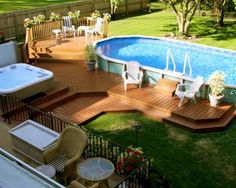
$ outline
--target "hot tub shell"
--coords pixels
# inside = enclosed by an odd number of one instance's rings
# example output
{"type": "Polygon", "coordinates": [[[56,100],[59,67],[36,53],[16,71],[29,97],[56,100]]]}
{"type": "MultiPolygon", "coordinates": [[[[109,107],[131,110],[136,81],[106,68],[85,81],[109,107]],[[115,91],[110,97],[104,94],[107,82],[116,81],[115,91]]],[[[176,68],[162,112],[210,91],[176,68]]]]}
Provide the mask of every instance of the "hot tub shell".
{"type": "MultiPolygon", "coordinates": [[[[18,68],[19,67],[35,71],[45,75],[44,77],[33,79],[29,82],[25,84],[21,84],[15,87],[11,88],[5,88],[1,87],[1,82],[0,85],[0,95],[5,96],[12,96],[16,97],[20,99],[24,99],[31,96],[44,92],[52,88],[54,85],[53,73],[50,71],[33,66],[26,64],[22,63],[18,63],[16,64],[15,64],[7,66],[0,68],[0,74],[6,72],[10,73],[11,75],[10,70],[13,66],[14,67],[18,68]]],[[[6,82],[9,80],[5,80],[2,82],[6,82]]],[[[16,74],[16,80],[17,78],[18,74],[17,76],[16,74]]],[[[1,79],[1,75],[0,77],[1,79]]]]}

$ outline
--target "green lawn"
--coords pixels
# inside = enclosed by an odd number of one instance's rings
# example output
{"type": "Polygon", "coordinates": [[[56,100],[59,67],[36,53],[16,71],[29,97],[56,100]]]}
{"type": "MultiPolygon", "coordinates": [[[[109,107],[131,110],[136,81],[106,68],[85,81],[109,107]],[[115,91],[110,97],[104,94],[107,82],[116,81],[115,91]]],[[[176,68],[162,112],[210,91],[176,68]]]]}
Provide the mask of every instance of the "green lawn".
{"type": "MultiPolygon", "coordinates": [[[[163,3],[152,3],[152,13],[130,15],[121,19],[111,22],[109,31],[111,36],[124,35],[138,35],[161,36],[165,36],[166,33],[176,33],[177,29],[176,20],[175,15],[170,7],[166,7],[163,3]]],[[[215,23],[214,18],[208,15],[204,17],[200,16],[198,12],[197,12],[190,29],[190,34],[199,37],[193,40],[188,41],[197,43],[202,44],[236,50],[236,16],[224,19],[226,26],[222,28],[215,28],[215,23]]],[[[77,0],[33,0],[22,0],[14,1],[4,0],[0,0],[0,13],[22,9],[35,8],[37,7],[76,1],[77,0]]]]}
{"type": "Polygon", "coordinates": [[[18,1],[12,0],[0,0],[0,13],[8,12],[18,10],[33,8],[35,8],[43,6],[58,4],[63,3],[67,3],[77,1],[75,0],[16,0],[18,1]]]}
{"type": "Polygon", "coordinates": [[[135,135],[134,128],[131,127],[132,121],[140,122],[143,127],[142,128],[138,140],[138,145],[142,147],[145,154],[154,159],[153,165],[157,168],[166,176],[172,187],[178,188],[217,188],[236,187],[236,120],[224,131],[213,133],[194,133],[169,125],[165,125],[138,114],[125,114],[107,114],[98,118],[86,126],[89,129],[108,138],[117,143],[127,146],[131,144],[135,144],[135,135]]]}
{"type": "MultiPolygon", "coordinates": [[[[177,27],[176,18],[174,13],[171,8],[166,9],[163,5],[159,3],[155,3],[155,8],[152,13],[148,13],[140,15],[136,14],[137,15],[130,16],[114,21],[110,23],[109,33],[111,36],[124,35],[139,35],[160,36],[164,36],[168,33],[177,33],[177,27]]],[[[198,37],[197,39],[189,40],[189,42],[193,42],[201,44],[236,50],[236,17],[232,18],[225,18],[225,27],[219,28],[215,28],[215,21],[213,17],[207,15],[206,17],[199,16],[199,13],[197,13],[190,28],[190,34],[198,37]]]]}

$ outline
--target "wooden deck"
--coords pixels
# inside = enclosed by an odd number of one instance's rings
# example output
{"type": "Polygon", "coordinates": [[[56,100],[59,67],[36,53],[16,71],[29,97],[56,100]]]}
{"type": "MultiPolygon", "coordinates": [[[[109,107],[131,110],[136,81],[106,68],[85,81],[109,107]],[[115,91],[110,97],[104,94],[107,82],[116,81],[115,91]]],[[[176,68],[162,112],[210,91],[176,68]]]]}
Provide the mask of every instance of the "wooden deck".
{"type": "MultiPolygon", "coordinates": [[[[195,105],[191,103],[184,103],[182,107],[178,109],[178,98],[158,93],[154,87],[144,85],[139,89],[134,86],[129,86],[127,92],[124,91],[122,78],[118,75],[97,70],[94,72],[87,72],[84,61],[83,50],[85,46],[91,40],[87,40],[83,37],[69,38],[60,45],[55,45],[55,39],[49,39],[36,43],[36,49],[41,49],[37,61],[36,66],[51,70],[54,74],[56,81],[62,86],[71,88],[62,94],[37,104],[47,111],[51,111],[55,115],[73,123],[81,124],[85,123],[101,114],[108,112],[133,111],[138,111],[155,119],[164,120],[164,122],[173,123],[190,129],[198,132],[224,129],[234,116],[234,107],[230,104],[223,104],[218,108],[211,107],[207,101],[200,101],[195,105]],[[43,57],[39,56],[41,52],[45,53],[43,57]]],[[[56,87],[54,94],[62,91],[56,87]]]]}

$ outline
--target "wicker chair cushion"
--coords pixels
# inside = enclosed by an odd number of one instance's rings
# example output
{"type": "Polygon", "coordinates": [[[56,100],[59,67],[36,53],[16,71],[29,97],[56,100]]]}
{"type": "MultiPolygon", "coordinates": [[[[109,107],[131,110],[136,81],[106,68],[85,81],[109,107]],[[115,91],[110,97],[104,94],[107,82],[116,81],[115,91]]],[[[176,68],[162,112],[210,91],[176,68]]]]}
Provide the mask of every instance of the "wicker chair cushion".
{"type": "Polygon", "coordinates": [[[56,170],[58,172],[63,173],[64,171],[65,162],[70,159],[65,155],[67,154],[63,154],[56,157],[56,158],[51,161],[50,161],[48,165],[53,166],[56,170]]]}

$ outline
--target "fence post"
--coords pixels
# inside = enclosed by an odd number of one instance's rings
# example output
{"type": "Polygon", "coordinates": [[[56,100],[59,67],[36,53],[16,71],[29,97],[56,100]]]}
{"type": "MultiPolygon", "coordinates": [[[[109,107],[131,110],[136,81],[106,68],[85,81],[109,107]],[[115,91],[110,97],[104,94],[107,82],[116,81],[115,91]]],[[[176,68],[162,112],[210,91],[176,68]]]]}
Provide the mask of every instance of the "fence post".
{"type": "Polygon", "coordinates": [[[18,37],[18,33],[17,28],[18,26],[16,22],[16,16],[14,12],[14,24],[15,36],[18,37]]]}
{"type": "Polygon", "coordinates": [[[96,0],[93,0],[92,3],[92,7],[91,5],[92,9],[91,12],[95,11],[96,0]]]}
{"type": "Polygon", "coordinates": [[[125,0],[125,5],[126,3],[125,7],[126,5],[125,12],[126,10],[126,15],[128,15],[128,0],[125,0]]]}

